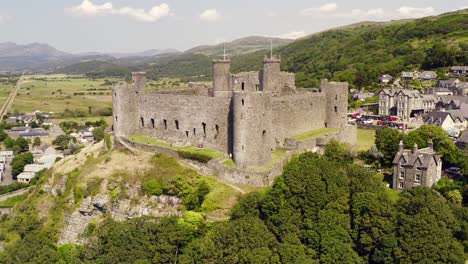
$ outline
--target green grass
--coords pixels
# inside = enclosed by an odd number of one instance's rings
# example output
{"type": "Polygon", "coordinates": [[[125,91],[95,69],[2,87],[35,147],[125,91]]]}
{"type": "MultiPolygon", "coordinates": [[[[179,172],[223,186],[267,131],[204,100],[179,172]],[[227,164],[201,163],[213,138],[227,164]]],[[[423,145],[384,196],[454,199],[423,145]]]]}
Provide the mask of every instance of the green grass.
{"type": "Polygon", "coordinates": [[[299,140],[301,141],[306,140],[313,138],[319,137],[329,133],[333,133],[337,132],[341,130],[340,128],[323,128],[319,129],[305,133],[299,135],[293,136],[294,139],[299,140]]]}
{"type": "Polygon", "coordinates": [[[7,84],[2,82],[1,84],[0,82],[0,107],[3,106],[3,105],[13,89],[15,85],[16,84],[7,84]]]}
{"type": "Polygon", "coordinates": [[[357,134],[357,150],[360,151],[364,151],[368,150],[373,146],[375,145],[375,130],[367,129],[358,129],[357,134]]]}
{"type": "MultiPolygon", "coordinates": [[[[105,84],[105,79],[97,79],[93,80],[88,78],[76,77],[70,78],[64,75],[42,75],[40,76],[26,76],[24,81],[19,89],[14,101],[11,111],[16,110],[20,112],[30,112],[36,110],[46,111],[60,113],[66,109],[83,111],[88,112],[90,107],[95,110],[112,106],[112,97],[111,93],[112,85],[105,84]]],[[[117,79],[107,78],[107,80],[114,81],[118,81],[117,79]]]]}
{"type": "Polygon", "coordinates": [[[22,201],[26,198],[27,194],[22,194],[24,195],[20,195],[13,197],[12,197],[0,202],[0,208],[10,208],[17,204],[18,203],[22,201]]]}
{"type": "Polygon", "coordinates": [[[265,166],[254,169],[254,171],[260,172],[265,171],[271,168],[277,163],[285,157],[287,152],[286,150],[276,149],[272,154],[272,160],[266,165],[265,166]]]}
{"type": "Polygon", "coordinates": [[[159,140],[155,138],[149,137],[142,135],[133,135],[128,138],[134,142],[141,143],[171,149],[179,151],[182,151],[190,153],[195,153],[207,156],[213,159],[220,158],[224,156],[225,154],[215,150],[207,148],[203,148],[201,149],[191,146],[180,147],[174,146],[170,144],[159,140]]]}
{"type": "Polygon", "coordinates": [[[232,159],[228,159],[222,163],[224,164],[224,165],[229,167],[233,167],[233,168],[237,167],[233,160],[232,159]]]}

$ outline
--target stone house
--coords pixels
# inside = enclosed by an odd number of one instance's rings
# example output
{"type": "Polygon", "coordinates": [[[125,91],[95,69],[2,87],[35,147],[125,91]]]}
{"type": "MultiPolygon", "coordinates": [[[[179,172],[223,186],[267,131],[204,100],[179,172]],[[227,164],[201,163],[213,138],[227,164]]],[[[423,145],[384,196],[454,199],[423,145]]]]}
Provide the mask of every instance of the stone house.
{"type": "Polygon", "coordinates": [[[379,94],[379,115],[395,115],[400,117],[403,119],[407,119],[415,114],[420,115],[429,112],[434,109],[436,104],[436,100],[435,96],[431,95],[425,95],[421,94],[418,90],[398,89],[383,89],[379,94]]]}
{"type": "Polygon", "coordinates": [[[449,75],[452,76],[462,76],[467,74],[468,72],[468,66],[452,66],[450,70],[449,71],[449,75]]]}
{"type": "Polygon", "coordinates": [[[388,74],[383,74],[385,75],[380,76],[378,80],[382,83],[386,84],[392,81],[393,78],[394,77],[388,74]]]}
{"type": "Polygon", "coordinates": [[[414,80],[418,78],[418,72],[414,71],[415,72],[402,72],[401,79],[403,81],[410,81],[414,80]]]}
{"type": "Polygon", "coordinates": [[[416,143],[412,149],[404,149],[402,141],[399,143],[399,149],[394,158],[393,163],[393,181],[392,188],[400,191],[409,189],[420,186],[424,186],[431,187],[439,181],[441,177],[442,167],[442,162],[440,158],[433,149],[433,145],[432,142],[428,142],[428,148],[419,149],[416,143]]]}
{"type": "Polygon", "coordinates": [[[433,71],[424,71],[419,74],[418,79],[422,81],[429,81],[436,80],[438,77],[437,73],[433,71]]]}

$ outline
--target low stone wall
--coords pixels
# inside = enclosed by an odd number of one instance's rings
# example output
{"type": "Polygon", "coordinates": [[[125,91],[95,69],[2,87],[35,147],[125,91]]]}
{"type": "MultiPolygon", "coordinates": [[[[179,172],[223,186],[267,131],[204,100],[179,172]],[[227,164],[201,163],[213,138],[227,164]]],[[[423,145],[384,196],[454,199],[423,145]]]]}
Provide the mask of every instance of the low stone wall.
{"type": "MultiPolygon", "coordinates": [[[[120,140],[125,144],[132,148],[149,152],[158,153],[162,153],[179,159],[181,163],[193,168],[203,175],[210,175],[215,176],[222,181],[232,184],[247,185],[259,187],[267,186],[273,183],[274,179],[282,173],[284,167],[295,153],[301,153],[305,151],[312,151],[318,146],[322,146],[329,142],[332,138],[339,141],[348,143],[352,146],[356,145],[357,141],[357,130],[356,126],[348,126],[338,132],[328,134],[323,137],[313,138],[302,141],[288,138],[284,148],[287,152],[284,158],[276,163],[270,168],[263,171],[247,170],[227,166],[222,163],[227,158],[221,158],[212,160],[207,163],[203,163],[192,160],[180,158],[176,150],[166,148],[157,146],[134,142],[126,138],[119,138],[119,140],[115,140],[116,144],[120,140]]],[[[119,146],[124,148],[127,146],[119,146]]]]}
{"type": "Polygon", "coordinates": [[[288,152],[284,158],[267,170],[263,171],[259,171],[243,170],[238,168],[226,166],[221,162],[226,159],[223,158],[212,160],[206,164],[192,160],[180,158],[176,150],[169,149],[157,146],[140,143],[122,137],[117,140],[115,145],[117,149],[124,149],[128,146],[132,148],[148,152],[158,153],[162,153],[179,159],[181,163],[193,168],[203,175],[212,175],[227,183],[243,185],[248,185],[261,187],[270,185],[278,175],[282,174],[282,170],[285,164],[286,165],[293,153],[294,152],[288,152]],[[124,145],[117,143],[121,140],[124,145]]]}

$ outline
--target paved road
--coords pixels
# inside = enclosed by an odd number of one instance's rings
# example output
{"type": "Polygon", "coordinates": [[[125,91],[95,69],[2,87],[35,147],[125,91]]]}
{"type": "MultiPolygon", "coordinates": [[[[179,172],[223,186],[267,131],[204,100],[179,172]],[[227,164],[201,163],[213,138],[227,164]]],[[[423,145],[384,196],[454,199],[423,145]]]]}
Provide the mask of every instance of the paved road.
{"type": "Polygon", "coordinates": [[[1,109],[0,112],[0,120],[3,120],[4,115],[8,112],[9,108],[13,105],[13,102],[19,88],[20,87],[23,80],[24,72],[23,74],[20,78],[12,91],[8,97],[5,103],[1,109]]]}
{"type": "Polygon", "coordinates": [[[12,158],[7,158],[7,162],[5,164],[5,169],[2,176],[2,180],[0,183],[0,185],[7,185],[11,184],[15,182],[13,179],[11,171],[12,171],[11,162],[12,162],[12,158]]]}

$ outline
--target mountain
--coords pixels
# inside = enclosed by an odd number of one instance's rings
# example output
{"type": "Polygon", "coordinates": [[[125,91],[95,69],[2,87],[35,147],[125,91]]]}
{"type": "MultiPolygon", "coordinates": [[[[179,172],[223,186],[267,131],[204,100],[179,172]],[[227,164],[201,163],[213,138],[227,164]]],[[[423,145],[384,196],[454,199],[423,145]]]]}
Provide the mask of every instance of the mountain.
{"type": "Polygon", "coordinates": [[[269,49],[272,40],[274,47],[286,45],[294,41],[295,40],[289,39],[275,38],[259,36],[250,36],[248,37],[242,38],[229,42],[219,44],[215,45],[208,45],[198,46],[193,48],[186,51],[186,53],[202,54],[208,56],[219,56],[223,54],[224,45],[226,48],[226,52],[231,56],[246,54],[260,50],[269,49]]]}
{"type": "Polygon", "coordinates": [[[19,45],[15,43],[9,42],[0,43],[0,57],[58,57],[62,57],[71,56],[73,55],[58,50],[47,44],[35,43],[23,45],[19,45]]]}
{"type": "MultiPolygon", "coordinates": [[[[468,65],[468,9],[436,16],[410,20],[402,20],[386,22],[368,22],[337,28],[311,35],[284,46],[277,48],[274,52],[282,56],[282,70],[296,72],[296,84],[301,87],[318,87],[320,80],[324,78],[340,81],[346,81],[356,87],[363,87],[376,86],[375,82],[379,75],[386,73],[394,76],[405,70],[435,70],[442,73],[451,65],[468,65]]],[[[266,50],[239,56],[233,58],[231,68],[234,72],[260,69],[262,58],[266,54],[266,50]]]]}
{"type": "Polygon", "coordinates": [[[132,53],[112,53],[108,54],[116,58],[138,57],[152,57],[158,55],[166,54],[171,53],[178,53],[179,51],[175,49],[165,49],[161,50],[157,49],[150,49],[152,50],[147,50],[142,52],[132,53]]]}

